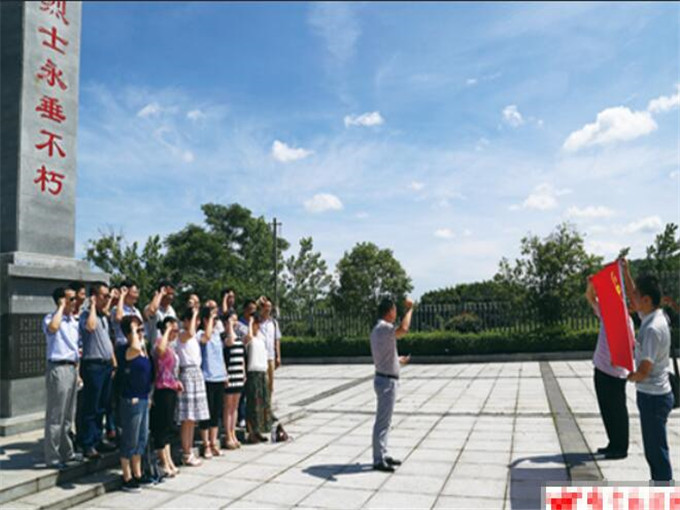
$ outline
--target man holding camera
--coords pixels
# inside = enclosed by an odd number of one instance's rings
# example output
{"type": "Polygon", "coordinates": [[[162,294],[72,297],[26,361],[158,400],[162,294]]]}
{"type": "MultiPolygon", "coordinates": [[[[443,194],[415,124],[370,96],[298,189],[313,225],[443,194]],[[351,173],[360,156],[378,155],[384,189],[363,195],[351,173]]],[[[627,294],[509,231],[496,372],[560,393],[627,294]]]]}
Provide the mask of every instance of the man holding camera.
{"type": "Polygon", "coordinates": [[[372,441],[373,449],[373,469],[380,471],[395,472],[394,466],[399,466],[402,462],[387,455],[387,447],[388,435],[395,403],[399,377],[400,365],[406,365],[410,360],[410,356],[398,356],[396,340],[406,335],[409,331],[413,308],[413,301],[407,298],[405,302],[406,313],[398,327],[394,326],[397,316],[397,310],[395,302],[389,298],[384,298],[380,303],[378,309],[379,319],[371,334],[370,340],[372,357],[375,367],[374,389],[377,397],[377,409],[372,441]]]}

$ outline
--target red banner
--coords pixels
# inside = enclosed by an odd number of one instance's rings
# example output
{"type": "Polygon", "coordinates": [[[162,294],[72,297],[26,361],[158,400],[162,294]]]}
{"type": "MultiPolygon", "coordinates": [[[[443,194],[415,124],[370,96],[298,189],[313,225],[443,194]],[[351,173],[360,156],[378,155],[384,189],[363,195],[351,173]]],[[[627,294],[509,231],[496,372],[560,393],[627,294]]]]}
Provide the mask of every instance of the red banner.
{"type": "Polygon", "coordinates": [[[605,330],[611,358],[612,365],[622,367],[633,372],[633,356],[634,334],[629,325],[627,308],[624,297],[624,286],[620,267],[618,262],[612,262],[591,278],[598,298],[600,312],[605,330]]]}

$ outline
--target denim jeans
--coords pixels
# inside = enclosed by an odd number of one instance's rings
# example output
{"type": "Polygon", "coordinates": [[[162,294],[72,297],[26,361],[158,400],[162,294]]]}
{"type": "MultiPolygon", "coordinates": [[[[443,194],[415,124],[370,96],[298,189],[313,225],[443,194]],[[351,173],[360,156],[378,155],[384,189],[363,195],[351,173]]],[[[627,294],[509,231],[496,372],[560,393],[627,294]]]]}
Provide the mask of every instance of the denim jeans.
{"type": "Polygon", "coordinates": [[[651,481],[671,481],[673,476],[667,439],[666,425],[674,401],[672,392],[662,395],[653,395],[637,391],[637,404],[640,416],[645,456],[650,469],[651,481]]]}
{"type": "Polygon", "coordinates": [[[120,424],[122,431],[120,446],[120,457],[125,458],[129,458],[135,455],[142,455],[146,447],[149,433],[149,405],[148,398],[142,399],[130,399],[121,397],[119,401],[120,420],[120,424]]]}
{"type": "Polygon", "coordinates": [[[112,378],[112,364],[93,360],[82,360],[81,365],[81,375],[84,385],[82,390],[81,431],[79,442],[85,450],[95,446],[101,441],[103,429],[103,420],[111,396],[112,378]]]}

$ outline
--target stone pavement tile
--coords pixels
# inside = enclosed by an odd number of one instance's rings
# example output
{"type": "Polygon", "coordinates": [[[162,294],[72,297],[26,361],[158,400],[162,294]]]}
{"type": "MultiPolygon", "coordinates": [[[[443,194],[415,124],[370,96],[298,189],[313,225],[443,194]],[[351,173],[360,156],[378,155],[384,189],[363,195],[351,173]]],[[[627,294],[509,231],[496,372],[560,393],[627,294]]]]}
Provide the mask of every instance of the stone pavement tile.
{"type": "Polygon", "coordinates": [[[493,440],[485,441],[477,439],[470,439],[465,445],[465,451],[479,451],[505,453],[509,457],[510,452],[512,445],[510,441],[497,441],[493,440]]]}
{"type": "Polygon", "coordinates": [[[401,474],[397,473],[390,478],[381,489],[390,492],[401,492],[423,494],[438,494],[441,490],[448,475],[440,475],[435,477],[401,474]]]}
{"type": "Polygon", "coordinates": [[[452,478],[446,484],[441,492],[444,495],[471,497],[485,497],[502,499],[505,493],[507,479],[488,479],[466,478],[452,478]]]}
{"type": "MultiPolygon", "coordinates": [[[[190,491],[210,481],[210,478],[205,476],[195,475],[193,471],[189,474],[186,469],[173,479],[167,479],[161,484],[153,488],[156,490],[160,490],[170,492],[185,492],[190,491]]],[[[200,467],[190,469],[200,469],[200,467]]]]}
{"type": "Polygon", "coordinates": [[[329,480],[324,487],[349,489],[353,488],[371,490],[376,490],[386,482],[392,475],[388,473],[370,470],[358,473],[340,473],[334,476],[334,480],[329,480]]]}
{"type": "Polygon", "coordinates": [[[5,510],[37,510],[41,507],[37,505],[32,505],[25,503],[16,501],[13,501],[0,505],[0,509],[5,510]]]}
{"type": "Polygon", "coordinates": [[[439,438],[432,438],[434,439],[427,438],[421,442],[418,448],[434,449],[441,450],[453,451],[462,449],[465,443],[465,437],[443,439],[439,438]]]}
{"type": "Polygon", "coordinates": [[[436,495],[414,494],[408,494],[392,492],[379,491],[362,507],[368,509],[408,509],[419,510],[430,509],[436,500],[436,495]]]}
{"type": "Polygon", "coordinates": [[[86,503],[90,508],[96,507],[116,509],[123,508],[129,508],[150,509],[155,508],[166,501],[177,498],[177,496],[171,493],[151,488],[143,491],[143,497],[139,494],[127,493],[119,491],[108,493],[87,502],[86,503]]]}
{"type": "Polygon", "coordinates": [[[317,489],[312,486],[298,485],[275,483],[267,483],[250,492],[244,499],[283,506],[292,507],[297,503],[302,500],[317,489]]]}
{"type": "Polygon", "coordinates": [[[493,464],[502,465],[507,465],[509,460],[509,454],[505,452],[493,452],[469,450],[465,449],[460,456],[460,462],[469,463],[493,464]]]}
{"type": "Polygon", "coordinates": [[[442,476],[448,476],[453,466],[453,459],[449,462],[434,462],[414,461],[410,457],[408,461],[398,468],[398,473],[402,474],[439,477],[442,476]]]}
{"type": "Polygon", "coordinates": [[[196,468],[178,466],[183,474],[188,473],[200,476],[214,476],[226,473],[241,466],[243,462],[238,462],[231,460],[222,460],[221,456],[220,458],[214,458],[210,460],[205,460],[201,466],[196,468]]]}
{"type": "Polygon", "coordinates": [[[461,450],[446,450],[432,449],[419,447],[414,451],[413,451],[405,462],[443,462],[447,463],[455,461],[461,450]]]}
{"type": "Polygon", "coordinates": [[[433,509],[450,510],[466,510],[471,509],[494,510],[503,510],[504,506],[504,499],[477,498],[441,496],[437,501],[437,502],[433,509]]]}
{"type": "Polygon", "coordinates": [[[534,501],[540,506],[542,487],[547,484],[547,482],[536,480],[518,480],[520,481],[511,480],[506,491],[506,499],[509,501],[534,501]]]}
{"type": "Polygon", "coordinates": [[[243,497],[247,493],[256,488],[262,482],[258,481],[250,481],[234,479],[226,475],[226,476],[212,481],[198,488],[193,492],[200,494],[206,494],[215,497],[221,497],[226,499],[233,500],[243,497]]]}
{"type": "Polygon", "coordinates": [[[284,466],[276,466],[253,463],[245,463],[242,466],[228,473],[229,478],[261,481],[263,482],[286,470],[284,466]]]}
{"type": "MultiPolygon", "coordinates": [[[[159,509],[172,509],[176,510],[197,509],[215,509],[220,508],[228,504],[229,500],[217,497],[211,497],[207,495],[201,495],[191,493],[193,494],[183,494],[164,503],[155,507],[159,509]]],[[[139,498],[140,494],[136,494],[139,498]]]]}
{"type": "Polygon", "coordinates": [[[325,509],[336,509],[343,510],[361,508],[366,501],[372,496],[373,492],[369,491],[353,489],[338,489],[322,487],[301,502],[301,506],[308,506],[317,507],[325,509]]]}
{"type": "Polygon", "coordinates": [[[317,487],[323,484],[332,475],[329,473],[325,476],[318,476],[305,472],[301,468],[295,467],[279,475],[272,479],[271,482],[277,483],[307,485],[317,487]]]}
{"type": "MultiPolygon", "coordinates": [[[[235,510],[240,509],[246,510],[247,509],[261,510],[272,509],[283,509],[288,507],[283,506],[279,506],[272,504],[264,504],[261,502],[252,501],[248,500],[240,500],[233,502],[227,502],[222,508],[235,510]]],[[[218,508],[217,506],[212,508],[218,508]]]]}
{"type": "Polygon", "coordinates": [[[451,476],[451,480],[460,477],[466,478],[501,479],[506,478],[510,470],[507,466],[488,464],[484,465],[480,464],[466,463],[460,462],[457,463],[451,476]]]}
{"type": "Polygon", "coordinates": [[[522,481],[539,481],[552,482],[550,481],[559,482],[569,481],[569,477],[566,468],[549,468],[549,469],[537,467],[526,468],[520,467],[512,467],[510,471],[511,482],[522,481]]]}
{"type": "Polygon", "coordinates": [[[258,464],[277,466],[292,466],[305,459],[308,454],[304,453],[292,453],[274,452],[276,453],[267,454],[257,459],[258,464]]]}

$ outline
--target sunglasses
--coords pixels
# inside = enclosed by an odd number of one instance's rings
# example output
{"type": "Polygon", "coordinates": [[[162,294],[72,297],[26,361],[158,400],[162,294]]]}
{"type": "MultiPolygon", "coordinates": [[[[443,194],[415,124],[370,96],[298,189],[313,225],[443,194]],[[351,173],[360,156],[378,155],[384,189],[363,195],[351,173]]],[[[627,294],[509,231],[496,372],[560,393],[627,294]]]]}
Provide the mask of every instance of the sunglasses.
{"type": "Polygon", "coordinates": [[[78,299],[75,297],[71,297],[67,299],[71,302],[74,302],[78,299]]]}
{"type": "Polygon", "coordinates": [[[142,335],[143,335],[145,331],[143,327],[141,327],[136,330],[137,334],[142,335]]]}

